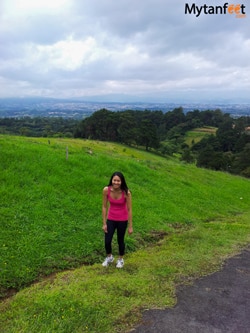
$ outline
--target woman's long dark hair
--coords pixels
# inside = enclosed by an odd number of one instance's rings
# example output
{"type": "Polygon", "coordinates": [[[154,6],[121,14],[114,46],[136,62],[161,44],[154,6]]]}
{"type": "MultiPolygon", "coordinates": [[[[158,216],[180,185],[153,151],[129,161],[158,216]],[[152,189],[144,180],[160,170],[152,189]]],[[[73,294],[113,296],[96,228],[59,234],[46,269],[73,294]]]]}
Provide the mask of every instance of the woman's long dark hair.
{"type": "Polygon", "coordinates": [[[113,180],[114,176],[118,176],[121,180],[121,190],[125,192],[127,195],[128,193],[128,187],[126,183],[125,177],[124,176],[121,172],[117,171],[113,173],[110,179],[108,186],[111,186],[112,184],[112,178],[113,180]]]}

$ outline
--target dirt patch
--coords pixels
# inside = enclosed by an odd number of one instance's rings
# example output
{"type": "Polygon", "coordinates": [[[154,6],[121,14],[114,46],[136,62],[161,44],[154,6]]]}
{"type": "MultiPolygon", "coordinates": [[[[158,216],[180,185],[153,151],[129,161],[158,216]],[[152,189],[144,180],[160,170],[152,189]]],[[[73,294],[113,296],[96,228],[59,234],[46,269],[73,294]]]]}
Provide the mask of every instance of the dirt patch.
{"type": "Polygon", "coordinates": [[[238,255],[227,260],[221,270],[201,279],[196,280],[192,286],[179,286],[177,290],[177,305],[173,308],[162,310],[149,310],[144,312],[142,322],[134,329],[130,332],[137,333],[250,333],[250,247],[238,255]]]}

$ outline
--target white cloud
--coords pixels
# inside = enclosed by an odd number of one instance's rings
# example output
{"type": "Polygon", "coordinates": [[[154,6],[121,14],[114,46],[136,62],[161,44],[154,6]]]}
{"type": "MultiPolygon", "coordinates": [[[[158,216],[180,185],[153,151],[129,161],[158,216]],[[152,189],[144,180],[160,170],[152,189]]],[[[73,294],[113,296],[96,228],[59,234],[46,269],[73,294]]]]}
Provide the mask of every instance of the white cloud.
{"type": "Polygon", "coordinates": [[[64,70],[75,70],[80,67],[86,62],[91,61],[91,57],[94,56],[96,44],[94,38],[90,37],[83,41],[78,41],[71,38],[63,41],[59,41],[52,45],[38,45],[36,48],[37,57],[44,59],[48,69],[51,67],[58,68],[64,70]]]}
{"type": "MultiPolygon", "coordinates": [[[[225,96],[250,96],[250,64],[249,13],[245,19],[238,19],[234,17],[205,15],[198,17],[184,14],[185,1],[146,0],[142,1],[124,0],[83,0],[43,0],[2,0],[0,10],[1,23],[0,28],[0,57],[1,97],[11,94],[20,95],[48,95],[57,97],[95,95],[112,93],[151,96],[182,96],[184,91],[195,97],[202,92],[209,97],[218,95],[218,90],[225,96]]],[[[197,4],[204,5],[203,1],[197,0],[197,4]]]]}
{"type": "Polygon", "coordinates": [[[57,11],[62,9],[64,10],[68,8],[69,4],[69,0],[14,0],[10,0],[8,1],[4,0],[3,5],[4,17],[13,17],[33,15],[39,15],[45,13],[43,12],[51,14],[52,11],[57,11]]]}

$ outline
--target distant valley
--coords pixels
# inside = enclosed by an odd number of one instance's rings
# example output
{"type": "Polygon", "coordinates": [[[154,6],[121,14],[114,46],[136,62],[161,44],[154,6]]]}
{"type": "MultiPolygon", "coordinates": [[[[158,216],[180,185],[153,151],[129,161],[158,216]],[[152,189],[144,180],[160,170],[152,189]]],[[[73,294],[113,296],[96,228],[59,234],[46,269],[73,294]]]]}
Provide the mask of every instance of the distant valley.
{"type": "Polygon", "coordinates": [[[189,111],[197,110],[201,111],[208,110],[213,110],[220,109],[222,112],[227,113],[236,118],[243,116],[250,116],[250,103],[235,104],[213,103],[160,103],[138,102],[123,103],[121,102],[102,102],[74,100],[43,98],[5,98],[0,100],[0,118],[11,117],[19,118],[24,117],[57,117],[79,119],[83,119],[89,116],[94,112],[104,108],[113,111],[136,110],[153,110],[155,111],[160,110],[165,113],[179,107],[182,107],[185,113],[189,111]]]}

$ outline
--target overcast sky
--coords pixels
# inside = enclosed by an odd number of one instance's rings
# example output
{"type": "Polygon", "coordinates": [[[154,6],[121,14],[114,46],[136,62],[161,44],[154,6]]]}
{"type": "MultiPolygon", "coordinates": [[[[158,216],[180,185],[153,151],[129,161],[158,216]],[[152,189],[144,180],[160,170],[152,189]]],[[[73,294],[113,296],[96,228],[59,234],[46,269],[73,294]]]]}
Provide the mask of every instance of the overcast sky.
{"type": "Polygon", "coordinates": [[[113,96],[124,101],[134,96],[137,101],[149,100],[156,101],[210,101],[214,99],[240,102],[250,100],[250,0],[244,0],[246,17],[237,19],[235,14],[201,14],[197,17],[193,14],[185,14],[185,2],[190,6],[194,3],[199,7],[203,5],[224,5],[224,1],[199,0],[195,2],[178,0],[0,0],[0,97],[14,97],[37,96],[65,98],[72,97],[113,96]]]}

